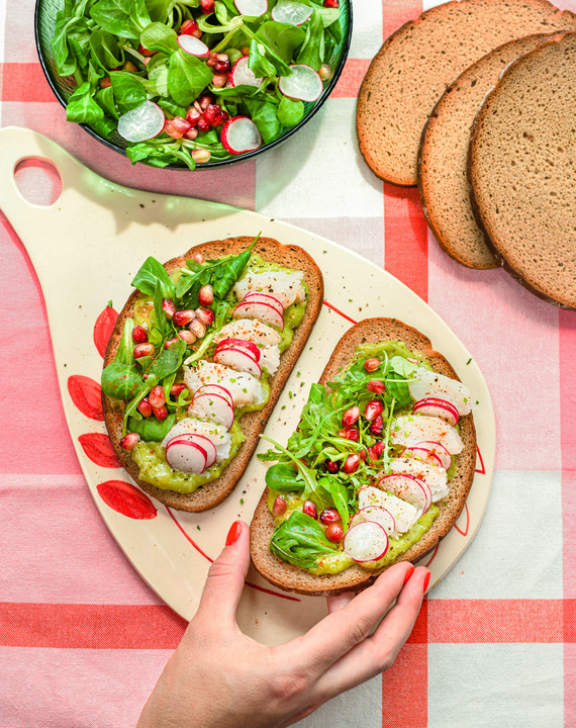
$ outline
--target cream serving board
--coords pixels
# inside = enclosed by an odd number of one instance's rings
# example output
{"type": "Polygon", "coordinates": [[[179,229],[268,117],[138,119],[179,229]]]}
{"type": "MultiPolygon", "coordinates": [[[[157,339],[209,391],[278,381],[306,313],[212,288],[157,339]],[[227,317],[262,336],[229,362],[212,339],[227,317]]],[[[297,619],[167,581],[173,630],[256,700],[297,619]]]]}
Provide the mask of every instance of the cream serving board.
{"type": "MultiPolygon", "coordinates": [[[[261,234],[304,247],[315,259],[324,274],[326,302],[306,348],[294,370],[266,428],[266,434],[282,442],[295,427],[311,383],[317,381],[337,341],[356,319],[381,315],[396,317],[430,337],[435,348],[447,357],[479,403],[474,415],[480,453],[474,485],[457,526],[422,563],[431,569],[433,586],[447,573],[468,546],[477,531],[488,500],[495,460],[495,422],[491,400],[483,376],[467,350],[434,311],[407,287],[385,271],[352,252],[321,237],[252,212],[200,200],[156,194],[123,187],[97,176],[51,140],[30,130],[10,127],[0,130],[0,206],[27,249],[43,289],[66,419],[87,483],[104,522],[136,570],[169,606],[188,621],[195,613],[210,562],[220,551],[231,523],[239,517],[249,523],[264,486],[265,465],[254,458],[232,495],[214,510],[200,514],[186,514],[167,509],[157,501],[143,501],[146,518],[127,517],[118,506],[123,492],[117,481],[132,482],[126,472],[115,466],[100,445],[106,441],[104,422],[92,410],[101,370],[103,361],[95,345],[95,323],[111,301],[119,311],[131,291],[130,281],[147,255],[165,261],[202,242],[234,236],[261,234]],[[14,179],[16,164],[31,157],[54,163],[62,179],[62,194],[52,206],[30,204],[21,196],[14,179]]],[[[327,613],[324,599],[283,595],[251,569],[239,610],[239,621],[245,633],[266,644],[278,644],[305,631],[327,613]]],[[[134,505],[134,489],[127,499],[134,505]]]]}

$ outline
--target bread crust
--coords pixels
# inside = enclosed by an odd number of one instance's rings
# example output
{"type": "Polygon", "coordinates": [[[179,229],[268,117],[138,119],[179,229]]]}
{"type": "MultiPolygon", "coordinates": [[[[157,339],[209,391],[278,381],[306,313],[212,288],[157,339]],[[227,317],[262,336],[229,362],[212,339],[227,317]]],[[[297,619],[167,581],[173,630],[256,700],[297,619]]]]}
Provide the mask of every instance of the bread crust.
{"type": "MultiPolygon", "coordinates": [[[[261,575],[278,588],[288,591],[311,596],[331,596],[347,591],[357,591],[370,585],[388,567],[375,571],[369,571],[356,564],[339,574],[315,576],[298,567],[283,561],[270,552],[269,544],[274,528],[274,521],[267,507],[267,487],[257,507],[251,526],[251,554],[253,563],[261,575]]],[[[337,376],[339,368],[349,364],[357,346],[363,343],[376,343],[389,340],[399,340],[404,342],[408,348],[425,356],[434,370],[459,381],[457,374],[444,356],[433,349],[429,338],[415,329],[397,320],[388,318],[373,318],[364,320],[352,327],[338,343],[320,379],[320,383],[325,385],[337,376]]],[[[400,556],[396,561],[409,561],[415,563],[436,547],[438,543],[452,528],[463,509],[473,482],[476,464],[476,435],[472,414],[459,418],[460,434],[464,443],[464,451],[456,457],[457,471],[450,483],[450,495],[439,504],[440,513],[422,539],[400,556]]]]}
{"type": "MultiPolygon", "coordinates": [[[[474,184],[475,166],[477,155],[475,149],[475,143],[478,136],[478,130],[483,120],[489,113],[491,103],[496,99],[501,88],[500,82],[486,95],[477,113],[472,127],[468,155],[467,172],[470,188],[470,197],[472,210],[477,223],[483,234],[487,246],[499,263],[510,276],[533,294],[545,301],[565,310],[576,310],[576,305],[570,305],[554,298],[529,283],[511,264],[502,249],[506,246],[491,233],[482,216],[483,206],[474,184]]],[[[533,56],[545,50],[547,46],[561,42],[564,38],[576,36],[576,31],[557,32],[533,50],[521,56],[508,65],[501,77],[503,79],[523,64],[529,62],[533,56]]]]}
{"type": "MultiPolygon", "coordinates": [[[[270,399],[263,409],[243,415],[240,421],[246,438],[235,457],[218,478],[201,486],[192,493],[181,493],[161,489],[139,479],[139,468],[127,452],[120,447],[122,436],[123,407],[119,402],[101,394],[106,426],[115,451],[123,466],[142,489],[167,506],[189,512],[203,512],[219,504],[231,493],[244,472],[259,441],[259,437],[294,366],[306,343],[321,309],[323,298],[323,276],[315,261],[301,247],[294,245],[284,245],[271,238],[260,238],[252,251],[262,256],[266,261],[303,271],[308,291],[307,307],[302,322],[295,330],[291,346],[282,354],[279,369],[269,380],[270,386],[270,399]]],[[[184,266],[186,259],[200,252],[205,258],[215,259],[227,255],[236,255],[244,251],[254,238],[244,236],[209,242],[194,247],[182,256],[170,260],[163,265],[169,273],[184,266]]],[[[107,347],[104,363],[104,368],[114,360],[122,335],[125,319],[133,315],[133,306],[140,295],[140,291],[134,291],[120,313],[107,347]]]]}

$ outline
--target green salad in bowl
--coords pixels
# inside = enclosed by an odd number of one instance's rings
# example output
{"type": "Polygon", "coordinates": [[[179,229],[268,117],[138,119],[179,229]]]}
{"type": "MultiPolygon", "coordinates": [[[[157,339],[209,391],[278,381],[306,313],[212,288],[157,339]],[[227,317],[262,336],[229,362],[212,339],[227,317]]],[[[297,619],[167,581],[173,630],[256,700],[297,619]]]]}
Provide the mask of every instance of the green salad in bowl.
{"type": "Polygon", "coordinates": [[[140,162],[153,166],[190,169],[220,166],[258,154],[290,136],[317,111],[334,86],[345,62],[351,34],[351,5],[349,0],[113,0],[38,0],[36,11],[36,37],[41,62],[50,85],[66,109],[66,120],[79,124],[109,147],[126,154],[133,164],[140,162]]]}

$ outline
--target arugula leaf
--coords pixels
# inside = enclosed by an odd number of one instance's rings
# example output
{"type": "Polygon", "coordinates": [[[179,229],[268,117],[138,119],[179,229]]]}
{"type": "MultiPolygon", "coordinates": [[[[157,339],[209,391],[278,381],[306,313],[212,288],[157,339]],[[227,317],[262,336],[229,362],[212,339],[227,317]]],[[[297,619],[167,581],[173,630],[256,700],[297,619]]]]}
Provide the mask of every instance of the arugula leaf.
{"type": "Polygon", "coordinates": [[[161,421],[152,416],[138,420],[134,417],[128,417],[128,429],[129,431],[138,433],[144,442],[161,442],[166,436],[175,423],[176,417],[176,413],[171,413],[165,420],[161,421]]]}
{"type": "Polygon", "coordinates": [[[296,492],[304,490],[305,484],[304,480],[297,480],[297,473],[291,464],[283,463],[278,463],[268,469],[265,478],[266,485],[272,490],[280,492],[296,492]]]}
{"type": "Polygon", "coordinates": [[[337,547],[326,538],[323,528],[316,520],[296,509],[282,524],[275,529],[270,544],[270,551],[283,560],[305,569],[314,569],[317,565],[317,561],[322,555],[334,553],[337,547]]]}
{"type": "Polygon", "coordinates": [[[233,257],[222,263],[222,273],[214,285],[214,295],[223,300],[240,276],[243,270],[250,260],[251,251],[258,240],[261,233],[259,233],[247,249],[237,256],[233,257]]]}
{"type": "Polygon", "coordinates": [[[286,127],[290,127],[294,126],[300,122],[304,115],[304,105],[302,101],[283,96],[278,108],[278,119],[280,123],[286,127]]]}
{"type": "Polygon", "coordinates": [[[244,100],[244,104],[248,110],[251,117],[261,134],[265,144],[270,143],[279,137],[282,131],[282,126],[278,118],[277,111],[277,107],[270,103],[248,98],[244,100]]]}
{"type": "Polygon", "coordinates": [[[168,88],[171,96],[179,105],[188,106],[205,89],[212,80],[213,75],[211,69],[199,59],[186,53],[181,49],[171,55],[168,73],[168,88]]]}
{"type": "Polygon", "coordinates": [[[110,77],[115,101],[121,114],[125,113],[142,105],[147,99],[146,91],[139,77],[132,73],[124,71],[110,72],[110,77]]]}
{"type": "Polygon", "coordinates": [[[93,20],[103,29],[122,38],[137,39],[146,26],[150,24],[151,20],[143,0],[100,0],[90,9],[90,14],[93,20]]]}
{"type": "Polygon", "coordinates": [[[140,390],[144,383],[139,373],[133,364],[127,364],[115,361],[107,366],[102,373],[101,381],[102,391],[108,396],[117,399],[128,401],[132,400],[140,390]]]}
{"type": "Polygon", "coordinates": [[[166,270],[162,264],[150,255],[146,260],[137,273],[132,282],[131,285],[139,289],[142,293],[152,296],[155,294],[157,281],[160,281],[163,297],[174,300],[175,292],[175,288],[166,270]]]}
{"type": "Polygon", "coordinates": [[[312,17],[310,18],[306,32],[306,36],[297,58],[297,63],[308,65],[318,71],[324,61],[324,38],[322,18],[315,5],[314,7],[312,17]]]}
{"type": "Polygon", "coordinates": [[[178,338],[177,342],[175,342],[167,349],[163,349],[159,356],[155,359],[148,371],[148,379],[153,378],[158,382],[162,379],[178,371],[181,365],[184,354],[186,350],[186,342],[178,338]]]}
{"type": "Polygon", "coordinates": [[[177,40],[177,33],[171,28],[167,27],[164,23],[158,22],[154,22],[147,26],[140,36],[140,42],[144,48],[151,50],[169,54],[180,50],[177,40]]]}
{"type": "Polygon", "coordinates": [[[390,360],[390,370],[408,379],[410,379],[419,366],[417,363],[411,362],[407,359],[401,356],[393,356],[390,360]]]}
{"type": "Polygon", "coordinates": [[[93,92],[89,82],[85,82],[75,90],[69,99],[66,109],[66,115],[67,121],[82,123],[92,123],[103,119],[104,113],[100,107],[92,97],[93,92]]]}

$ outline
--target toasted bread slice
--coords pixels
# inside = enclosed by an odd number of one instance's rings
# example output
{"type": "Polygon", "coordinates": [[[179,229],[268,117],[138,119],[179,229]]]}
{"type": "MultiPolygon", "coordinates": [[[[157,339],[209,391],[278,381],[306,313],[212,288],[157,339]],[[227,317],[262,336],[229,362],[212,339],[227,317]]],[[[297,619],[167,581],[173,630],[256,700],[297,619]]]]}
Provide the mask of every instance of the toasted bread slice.
{"type": "MultiPolygon", "coordinates": [[[[303,271],[308,291],[307,307],[302,322],[295,330],[291,346],[282,354],[279,369],[270,379],[270,394],[269,401],[262,410],[243,414],[240,423],[246,438],[233,460],[218,478],[200,487],[192,493],[185,494],[158,488],[139,479],[139,468],[127,452],[121,448],[123,409],[118,402],[102,395],[106,426],[116,453],[126,469],[142,489],[166,505],[176,509],[193,512],[205,511],[219,504],[231,493],[247,466],[258,443],[259,438],[290,373],[303,349],[319,314],[323,299],[323,275],[313,259],[301,248],[295,245],[283,245],[272,238],[260,238],[252,250],[266,261],[303,271]]],[[[229,255],[238,255],[254,240],[249,237],[238,237],[225,240],[215,241],[196,246],[182,256],[169,261],[163,265],[169,273],[184,266],[186,259],[197,253],[213,259],[229,255]]],[[[140,294],[135,290],[120,313],[106,351],[104,367],[113,361],[121,339],[125,319],[132,315],[134,304],[140,294]]]]}
{"type": "MultiPolygon", "coordinates": [[[[372,583],[385,568],[378,571],[370,571],[355,565],[336,575],[315,576],[300,568],[283,561],[270,552],[269,545],[274,529],[274,520],[267,507],[267,488],[257,507],[251,526],[251,555],[255,567],[269,582],[282,589],[312,596],[327,596],[361,589],[372,583]]],[[[410,350],[421,353],[427,358],[434,370],[457,380],[457,374],[446,359],[432,348],[430,340],[415,329],[395,319],[383,318],[364,319],[351,328],[339,341],[320,379],[320,383],[324,385],[338,376],[340,368],[348,366],[359,344],[395,340],[403,341],[410,350]]],[[[439,540],[449,532],[461,513],[473,482],[476,462],[476,436],[472,414],[459,419],[460,433],[465,446],[462,453],[456,457],[457,471],[450,483],[450,495],[438,503],[440,513],[429,530],[420,541],[399,557],[397,561],[416,562],[435,547],[439,540]]]]}
{"type": "Polygon", "coordinates": [[[465,266],[476,269],[487,269],[499,266],[499,262],[485,243],[483,234],[476,222],[470,201],[469,183],[467,174],[468,150],[473,122],[485,96],[498,81],[500,74],[513,60],[532,50],[539,44],[549,38],[551,34],[537,34],[512,41],[491,52],[470,67],[444,92],[427,122],[422,137],[418,161],[419,184],[422,206],[429,225],[442,249],[455,260],[465,266]]]}
{"type": "Polygon", "coordinates": [[[358,98],[357,127],[361,153],[377,177],[400,186],[415,186],[417,182],[417,159],[421,136],[428,117],[446,88],[468,67],[496,48],[514,39],[537,33],[576,29],[576,16],[568,11],[561,12],[546,0],[461,0],[439,5],[423,13],[417,20],[408,22],[388,38],[372,62],[362,85],[358,98]]]}
{"type": "Polygon", "coordinates": [[[515,278],[537,295],[564,308],[576,309],[576,190],[574,121],[576,117],[576,96],[573,91],[576,74],[576,32],[561,36],[556,36],[514,62],[506,71],[479,111],[469,152],[469,173],[475,214],[495,255],[515,278]]]}

